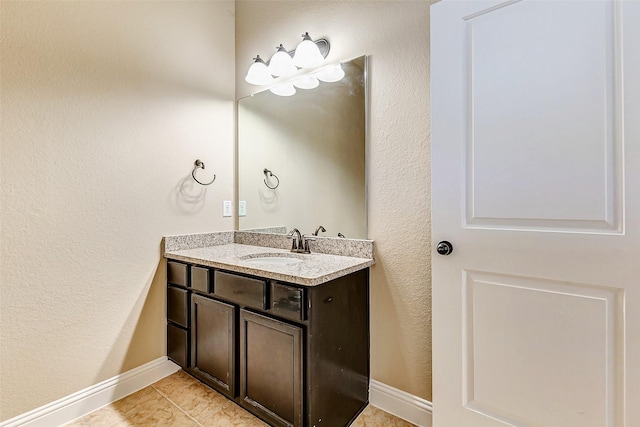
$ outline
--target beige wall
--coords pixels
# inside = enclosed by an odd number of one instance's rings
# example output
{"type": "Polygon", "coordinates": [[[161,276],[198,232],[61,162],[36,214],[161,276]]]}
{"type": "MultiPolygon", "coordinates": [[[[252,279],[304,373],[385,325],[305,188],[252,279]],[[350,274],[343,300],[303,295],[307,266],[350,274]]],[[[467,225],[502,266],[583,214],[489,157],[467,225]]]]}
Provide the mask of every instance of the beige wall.
{"type": "Polygon", "coordinates": [[[268,59],[278,44],[282,43],[289,49],[294,48],[303,32],[308,31],[313,38],[327,37],[332,45],[328,60],[332,62],[370,54],[371,98],[370,121],[368,237],[375,240],[376,260],[371,279],[371,370],[374,379],[421,397],[431,400],[430,232],[429,67],[429,1],[237,1],[236,6],[236,94],[240,98],[256,90],[242,80],[256,53],[268,59]]]}
{"type": "Polygon", "coordinates": [[[232,219],[222,218],[222,201],[233,196],[234,1],[142,2],[1,2],[1,147],[0,420],[4,420],[80,390],[166,354],[165,339],[164,271],[160,262],[161,235],[232,229],[232,219]],[[190,171],[196,157],[207,163],[203,179],[216,172],[217,181],[205,190],[191,182],[190,171]]]}

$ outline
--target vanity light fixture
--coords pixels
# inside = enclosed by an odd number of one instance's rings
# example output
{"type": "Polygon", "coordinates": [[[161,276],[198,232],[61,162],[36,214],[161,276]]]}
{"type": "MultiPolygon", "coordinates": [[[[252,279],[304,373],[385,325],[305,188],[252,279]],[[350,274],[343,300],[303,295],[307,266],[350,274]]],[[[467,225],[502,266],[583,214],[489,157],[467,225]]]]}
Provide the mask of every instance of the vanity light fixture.
{"type": "Polygon", "coordinates": [[[271,74],[275,76],[290,76],[296,73],[297,69],[290,54],[285,49],[281,43],[274,54],[271,58],[269,62],[268,69],[271,74]]]}
{"type": "Polygon", "coordinates": [[[313,68],[322,64],[325,58],[320,51],[319,47],[311,39],[308,32],[301,36],[303,37],[303,41],[297,46],[294,52],[293,61],[296,66],[300,68],[313,68]]]}
{"type": "MultiPolygon", "coordinates": [[[[275,53],[267,63],[258,55],[254,58],[254,62],[250,67],[244,79],[249,83],[255,85],[269,85],[274,83],[274,77],[289,77],[293,75],[301,69],[313,68],[320,66],[330,51],[330,45],[328,40],[323,38],[313,41],[307,32],[302,35],[303,41],[298,45],[296,49],[288,52],[281,43],[275,53]]],[[[312,80],[307,80],[308,86],[312,80]]]]}
{"type": "Polygon", "coordinates": [[[258,54],[254,59],[254,63],[250,67],[244,80],[251,84],[256,85],[267,85],[273,83],[274,79],[270,73],[266,64],[258,54]]]}

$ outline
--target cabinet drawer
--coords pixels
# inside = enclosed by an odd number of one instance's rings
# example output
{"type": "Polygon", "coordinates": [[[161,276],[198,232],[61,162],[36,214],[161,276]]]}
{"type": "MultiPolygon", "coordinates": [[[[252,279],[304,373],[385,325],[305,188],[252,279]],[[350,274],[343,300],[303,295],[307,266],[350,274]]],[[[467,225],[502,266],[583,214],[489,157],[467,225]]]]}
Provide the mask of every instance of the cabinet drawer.
{"type": "Polygon", "coordinates": [[[191,287],[192,289],[206,293],[210,293],[209,287],[210,269],[202,267],[191,266],[191,287]]]}
{"type": "Polygon", "coordinates": [[[260,309],[265,309],[266,295],[266,281],[218,271],[214,271],[214,293],[220,297],[244,306],[260,309]]]}
{"type": "Polygon", "coordinates": [[[271,312],[275,315],[298,321],[304,320],[304,311],[305,301],[303,289],[290,286],[275,282],[272,282],[271,287],[271,312]]]}
{"type": "Polygon", "coordinates": [[[185,264],[169,261],[167,264],[167,282],[171,284],[187,287],[188,283],[187,265],[185,264]]]}
{"type": "Polygon", "coordinates": [[[171,286],[167,286],[167,316],[168,320],[186,328],[188,327],[188,293],[186,290],[171,286]]]}
{"type": "Polygon", "coordinates": [[[188,368],[188,348],[189,342],[188,331],[170,323],[167,326],[167,357],[172,360],[183,368],[188,368]]]}

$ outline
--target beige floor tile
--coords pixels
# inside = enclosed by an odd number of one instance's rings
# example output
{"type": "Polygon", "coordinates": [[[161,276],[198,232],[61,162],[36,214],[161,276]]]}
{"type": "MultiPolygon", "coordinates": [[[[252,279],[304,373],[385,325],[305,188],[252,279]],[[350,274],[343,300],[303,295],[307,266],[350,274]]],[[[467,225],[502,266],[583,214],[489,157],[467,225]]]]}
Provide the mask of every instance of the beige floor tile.
{"type": "Polygon", "coordinates": [[[175,404],[192,417],[197,419],[201,415],[221,409],[229,400],[223,396],[182,371],[177,372],[151,386],[175,404]]]}
{"type": "MultiPolygon", "coordinates": [[[[182,371],[180,371],[145,388],[67,425],[64,427],[140,427],[144,426],[155,427],[267,427],[269,426],[239,406],[182,371]]],[[[351,426],[353,427],[415,427],[414,425],[369,405],[351,426]]]]}
{"type": "Polygon", "coordinates": [[[80,418],[64,425],[64,427],[90,427],[90,424],[85,421],[84,422],[84,418],[80,418]]]}
{"type": "Polygon", "coordinates": [[[415,425],[392,415],[385,412],[373,406],[369,405],[361,414],[352,425],[352,427],[415,427],[415,425]]]}
{"type": "Polygon", "coordinates": [[[161,410],[157,411],[154,411],[153,414],[148,414],[140,413],[131,418],[116,424],[111,427],[198,427],[198,424],[182,412],[167,412],[161,410]]]}
{"type": "Polygon", "coordinates": [[[182,370],[176,372],[152,384],[152,387],[162,390],[180,388],[190,384],[194,382],[199,382],[195,378],[189,375],[182,370]]]}
{"type": "Polygon", "coordinates": [[[195,421],[188,416],[181,410],[166,399],[152,387],[147,387],[114,403],[113,407],[122,414],[125,419],[113,425],[119,427],[135,426],[180,427],[197,427],[195,421]]]}
{"type": "Polygon", "coordinates": [[[107,405],[101,409],[85,417],[85,418],[89,423],[91,427],[105,427],[113,425],[126,419],[125,415],[115,407],[112,405],[107,405]]]}
{"type": "Polygon", "coordinates": [[[83,423],[78,426],[99,427],[110,427],[125,420],[127,417],[118,410],[113,405],[108,405],[82,418],[83,423]]]}
{"type": "Polygon", "coordinates": [[[150,386],[149,386],[117,401],[112,404],[113,408],[122,414],[126,418],[136,413],[140,409],[152,406],[158,402],[164,400],[163,396],[150,386]]]}
{"type": "Polygon", "coordinates": [[[252,415],[233,402],[229,401],[220,409],[196,418],[197,421],[204,427],[268,427],[268,425],[252,415]]]}

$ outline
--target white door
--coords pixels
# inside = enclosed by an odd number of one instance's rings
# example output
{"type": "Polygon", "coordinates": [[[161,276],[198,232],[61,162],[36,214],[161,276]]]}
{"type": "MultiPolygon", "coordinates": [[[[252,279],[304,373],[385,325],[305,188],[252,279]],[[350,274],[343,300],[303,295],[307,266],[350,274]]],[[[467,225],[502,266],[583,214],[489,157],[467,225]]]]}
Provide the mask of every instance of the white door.
{"type": "Polygon", "coordinates": [[[640,427],[640,1],[576,0],[466,1],[444,0],[431,7],[432,125],[433,321],[434,427],[640,427]],[[444,239],[454,245],[451,255],[438,255],[435,247],[444,239]]]}

